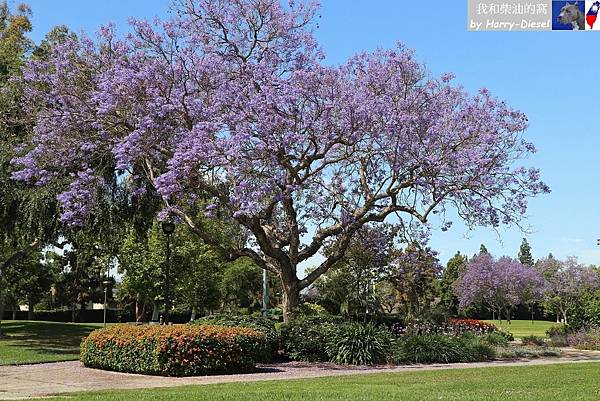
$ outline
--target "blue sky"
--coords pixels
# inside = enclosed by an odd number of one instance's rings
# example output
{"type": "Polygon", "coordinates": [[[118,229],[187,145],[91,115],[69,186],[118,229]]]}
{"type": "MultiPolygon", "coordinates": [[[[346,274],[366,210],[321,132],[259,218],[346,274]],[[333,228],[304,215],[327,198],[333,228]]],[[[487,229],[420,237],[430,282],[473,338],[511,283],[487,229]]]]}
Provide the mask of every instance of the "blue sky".
{"type": "MultiPolygon", "coordinates": [[[[467,32],[466,27],[466,0],[451,1],[441,8],[422,1],[366,0],[322,0],[321,16],[316,34],[326,52],[328,63],[340,63],[358,51],[393,46],[398,40],[416,50],[418,58],[435,74],[450,71],[456,74],[458,83],[473,91],[484,86],[513,106],[527,113],[531,123],[525,137],[536,145],[538,153],[525,162],[542,169],[542,175],[553,193],[531,201],[528,222],[533,232],[526,235],[514,228],[495,231],[483,228],[470,232],[458,223],[448,232],[434,232],[430,245],[439,252],[443,263],[458,250],[469,255],[474,254],[483,242],[493,254],[516,256],[522,237],[526,236],[532,246],[534,257],[539,258],[551,252],[557,257],[578,256],[582,262],[600,264],[600,248],[596,246],[596,238],[600,237],[600,219],[596,209],[600,195],[600,162],[598,155],[600,148],[600,77],[597,73],[600,67],[599,32],[467,32]]],[[[128,16],[143,18],[166,15],[169,5],[168,0],[87,0],[29,0],[33,10],[34,40],[39,41],[53,25],[64,24],[75,31],[95,32],[100,24],[113,20],[121,30],[126,30],[128,16]]]]}

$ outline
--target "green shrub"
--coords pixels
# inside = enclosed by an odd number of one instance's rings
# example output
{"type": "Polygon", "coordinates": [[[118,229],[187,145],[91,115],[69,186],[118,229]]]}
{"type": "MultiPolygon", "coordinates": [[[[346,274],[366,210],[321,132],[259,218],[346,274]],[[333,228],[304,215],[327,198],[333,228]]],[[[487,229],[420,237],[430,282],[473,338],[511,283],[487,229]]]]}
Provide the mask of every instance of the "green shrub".
{"type": "Polygon", "coordinates": [[[93,331],[81,344],[81,361],[88,367],[122,372],[170,376],[189,376],[222,373],[242,372],[251,370],[257,362],[264,359],[268,349],[265,334],[249,328],[190,325],[160,326],[142,326],[117,325],[93,331]]]}
{"type": "Polygon", "coordinates": [[[508,345],[509,341],[505,335],[503,333],[499,332],[493,332],[486,335],[482,336],[482,340],[489,344],[489,345],[496,346],[504,346],[508,345]]]}
{"type": "Polygon", "coordinates": [[[551,346],[558,347],[564,347],[568,345],[569,326],[562,324],[560,325],[556,325],[549,328],[546,333],[550,340],[549,342],[551,346]]]}
{"type": "Polygon", "coordinates": [[[472,362],[488,360],[495,358],[495,349],[491,345],[481,338],[474,336],[459,336],[433,335],[425,335],[423,336],[413,336],[398,340],[397,348],[394,351],[394,361],[397,363],[443,363],[472,362]]]}
{"type": "Polygon", "coordinates": [[[336,329],[331,331],[331,335],[326,346],[326,350],[330,361],[341,364],[364,365],[370,365],[386,362],[392,342],[392,337],[390,332],[384,328],[377,327],[371,324],[364,325],[357,323],[350,323],[341,326],[336,329]]]}
{"type": "Polygon", "coordinates": [[[244,315],[214,314],[196,320],[195,324],[204,325],[215,325],[229,327],[243,327],[252,329],[264,333],[266,337],[268,345],[272,354],[276,354],[279,349],[279,335],[275,327],[275,323],[271,320],[262,316],[244,315]]]}
{"type": "Polygon", "coordinates": [[[293,317],[320,316],[330,316],[330,313],[322,306],[318,304],[306,302],[297,306],[294,310],[292,314],[293,317]]]}
{"type": "Polygon", "coordinates": [[[281,326],[281,339],[282,347],[285,353],[290,359],[298,361],[328,361],[329,357],[327,351],[327,346],[329,339],[333,334],[337,330],[346,323],[342,318],[331,316],[307,316],[303,317],[296,317],[281,326]]]}
{"type": "Polygon", "coordinates": [[[531,336],[526,336],[522,337],[521,341],[523,345],[527,345],[544,346],[546,345],[544,338],[540,337],[541,336],[529,335],[531,336]]]}
{"type": "Polygon", "coordinates": [[[515,340],[514,335],[510,332],[504,330],[500,330],[500,329],[495,332],[501,335],[505,338],[507,342],[513,341],[515,340]]]}

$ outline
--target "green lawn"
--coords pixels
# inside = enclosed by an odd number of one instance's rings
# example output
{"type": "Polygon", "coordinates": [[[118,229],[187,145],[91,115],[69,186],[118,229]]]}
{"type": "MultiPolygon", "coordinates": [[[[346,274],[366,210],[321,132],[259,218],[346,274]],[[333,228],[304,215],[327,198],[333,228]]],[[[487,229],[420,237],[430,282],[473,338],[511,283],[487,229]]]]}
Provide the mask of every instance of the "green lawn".
{"type": "Polygon", "coordinates": [[[577,364],[562,364],[538,366],[480,368],[396,373],[386,373],[371,375],[328,378],[226,384],[138,390],[126,390],[70,394],[65,398],[59,398],[54,400],[75,401],[119,401],[128,400],[145,401],[168,400],[187,401],[327,401],[375,401],[460,400],[501,400],[526,401],[546,400],[550,401],[563,400],[576,401],[600,399],[600,362],[577,364]]]}
{"type": "Polygon", "coordinates": [[[486,322],[494,323],[497,326],[503,330],[511,332],[515,338],[520,338],[531,335],[546,337],[546,330],[551,327],[557,325],[557,322],[545,321],[541,321],[535,320],[532,325],[531,320],[513,320],[509,326],[504,320],[500,323],[496,320],[486,320],[486,322]]]}
{"type": "Polygon", "coordinates": [[[0,339],[0,365],[24,364],[70,360],[75,360],[79,358],[79,346],[82,338],[88,335],[92,330],[102,326],[102,324],[83,324],[28,321],[3,321],[1,327],[6,337],[0,339]]]}

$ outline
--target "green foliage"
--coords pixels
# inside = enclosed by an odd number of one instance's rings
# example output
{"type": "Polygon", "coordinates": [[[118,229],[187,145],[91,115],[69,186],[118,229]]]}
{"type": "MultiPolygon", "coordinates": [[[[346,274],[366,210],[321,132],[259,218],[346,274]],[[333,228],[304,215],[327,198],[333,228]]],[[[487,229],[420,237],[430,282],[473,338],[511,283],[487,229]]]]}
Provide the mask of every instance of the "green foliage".
{"type": "Polygon", "coordinates": [[[394,262],[394,270],[390,278],[397,292],[401,307],[401,310],[408,320],[418,319],[427,314],[438,294],[438,281],[441,271],[441,267],[437,258],[437,253],[426,247],[422,247],[419,243],[413,242],[408,245],[403,251],[399,252],[394,262]]]}
{"type": "Polygon", "coordinates": [[[529,336],[525,336],[521,338],[522,344],[524,345],[545,346],[546,344],[544,338],[539,336],[531,335],[529,336]]]}
{"type": "Polygon", "coordinates": [[[331,316],[307,316],[291,318],[288,323],[281,325],[281,335],[282,347],[285,353],[290,359],[298,361],[325,361],[330,360],[327,351],[327,344],[334,331],[344,324],[343,318],[331,316]]]}
{"type": "Polygon", "coordinates": [[[305,302],[298,305],[290,315],[293,319],[295,317],[318,316],[322,316],[326,317],[331,315],[324,307],[318,304],[307,302],[305,302]]]}
{"type": "Polygon", "coordinates": [[[514,341],[515,339],[514,335],[510,332],[504,329],[500,329],[497,331],[497,335],[498,334],[505,338],[507,342],[514,341]]]}
{"type": "Polygon", "coordinates": [[[531,253],[531,247],[526,238],[523,238],[521,243],[519,252],[518,257],[519,261],[524,265],[532,266],[534,265],[534,261],[533,257],[531,253]]]}
{"type": "Polygon", "coordinates": [[[59,267],[55,264],[50,262],[50,257],[46,259],[44,253],[39,251],[29,253],[12,265],[6,269],[5,284],[7,288],[16,301],[20,302],[24,302],[32,306],[38,303],[44,296],[48,296],[52,284],[55,283],[60,272],[59,267]]]}
{"type": "Polygon", "coordinates": [[[495,358],[495,350],[493,346],[476,336],[456,336],[434,335],[424,335],[422,336],[410,336],[400,340],[396,343],[393,360],[397,363],[444,363],[473,362],[489,360],[495,358]]]}
{"type": "Polygon", "coordinates": [[[442,305],[447,309],[450,314],[457,314],[459,309],[459,300],[454,291],[454,284],[458,278],[462,270],[465,269],[467,262],[467,258],[465,255],[461,255],[460,251],[457,252],[447,263],[446,267],[443,272],[440,282],[440,293],[442,305]]]}
{"type": "MultiPolygon", "coordinates": [[[[202,311],[214,311],[220,306],[221,300],[220,284],[223,265],[221,258],[214,250],[192,235],[186,227],[178,227],[171,237],[171,253],[170,290],[172,301],[187,308],[202,311]]],[[[122,245],[119,256],[121,271],[124,275],[122,288],[123,294],[135,298],[139,295],[142,301],[149,303],[162,300],[165,289],[166,238],[158,221],[154,221],[150,229],[145,233],[140,234],[136,229],[130,228],[122,245]]]]}
{"type": "Polygon", "coordinates": [[[181,325],[171,326],[138,326],[116,325],[110,327],[93,331],[81,344],[81,361],[88,367],[122,372],[169,376],[189,376],[222,373],[244,372],[253,369],[256,363],[264,359],[267,348],[266,338],[263,333],[247,328],[212,326],[181,325]]]}
{"type": "Polygon", "coordinates": [[[326,346],[326,351],[330,361],[341,364],[364,365],[369,365],[383,363],[387,361],[392,339],[390,332],[386,329],[369,324],[350,323],[342,325],[331,331],[331,335],[326,346]]]}
{"type": "Polygon", "coordinates": [[[569,324],[574,331],[582,327],[591,326],[600,326],[600,290],[596,290],[596,291],[588,293],[581,297],[578,303],[575,304],[571,312],[569,324]]]}
{"type": "Polygon", "coordinates": [[[567,339],[570,329],[568,325],[555,325],[546,330],[546,335],[550,340],[550,344],[553,346],[563,347],[568,345],[567,339]]]}
{"type": "Polygon", "coordinates": [[[262,270],[250,258],[241,258],[232,262],[225,267],[220,284],[220,290],[222,294],[224,304],[231,310],[237,310],[240,308],[247,308],[250,310],[260,310],[262,303],[262,270]]]}
{"type": "Polygon", "coordinates": [[[216,325],[228,327],[243,327],[252,329],[261,332],[265,335],[271,354],[275,354],[279,349],[279,335],[272,320],[261,316],[243,315],[220,314],[216,314],[200,318],[194,323],[202,325],[216,325]]]}
{"type": "Polygon", "coordinates": [[[489,344],[493,346],[507,346],[510,340],[507,337],[505,332],[500,331],[496,331],[496,332],[489,333],[483,336],[482,340],[489,344]]]}

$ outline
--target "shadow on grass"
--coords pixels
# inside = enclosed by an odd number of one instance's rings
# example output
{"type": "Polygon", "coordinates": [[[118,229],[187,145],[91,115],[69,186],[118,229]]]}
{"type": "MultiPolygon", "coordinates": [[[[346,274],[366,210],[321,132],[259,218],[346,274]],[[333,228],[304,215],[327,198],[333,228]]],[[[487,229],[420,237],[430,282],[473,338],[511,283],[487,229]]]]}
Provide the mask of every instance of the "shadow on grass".
{"type": "Polygon", "coordinates": [[[82,339],[99,326],[88,324],[55,323],[49,322],[25,321],[12,321],[10,322],[3,322],[1,327],[5,337],[0,339],[0,347],[2,345],[13,348],[23,348],[40,354],[53,355],[71,355],[79,353],[79,347],[82,339]]]}

